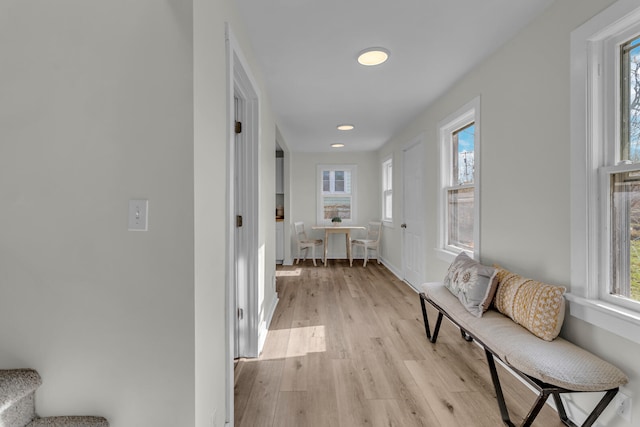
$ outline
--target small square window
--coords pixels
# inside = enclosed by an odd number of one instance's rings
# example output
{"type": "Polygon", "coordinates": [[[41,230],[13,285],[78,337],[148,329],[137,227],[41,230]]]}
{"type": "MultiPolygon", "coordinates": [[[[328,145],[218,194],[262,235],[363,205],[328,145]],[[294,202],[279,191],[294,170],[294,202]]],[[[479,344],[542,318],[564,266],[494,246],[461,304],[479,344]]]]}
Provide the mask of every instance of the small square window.
{"type": "Polygon", "coordinates": [[[354,198],[355,184],[356,166],[352,165],[318,165],[318,177],[319,181],[317,223],[322,224],[330,223],[332,218],[339,217],[346,222],[350,222],[354,220],[355,212],[355,196],[354,198]]]}

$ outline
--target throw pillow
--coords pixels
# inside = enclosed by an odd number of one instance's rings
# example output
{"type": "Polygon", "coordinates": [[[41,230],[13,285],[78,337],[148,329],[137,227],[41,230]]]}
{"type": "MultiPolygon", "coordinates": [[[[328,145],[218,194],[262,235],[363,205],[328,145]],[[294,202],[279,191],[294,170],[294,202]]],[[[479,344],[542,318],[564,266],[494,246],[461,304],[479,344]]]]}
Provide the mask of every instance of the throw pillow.
{"type": "Polygon", "coordinates": [[[566,288],[559,286],[555,286],[528,279],[504,269],[497,267],[498,288],[496,292],[494,304],[496,309],[537,336],[547,341],[551,341],[557,337],[564,321],[565,307],[564,295],[566,288]]]}
{"type": "Polygon", "coordinates": [[[462,251],[456,258],[449,268],[444,280],[445,287],[456,296],[465,308],[471,313],[477,317],[481,317],[484,312],[488,309],[495,294],[497,283],[495,276],[496,270],[491,267],[485,266],[472,259],[462,251]]]}

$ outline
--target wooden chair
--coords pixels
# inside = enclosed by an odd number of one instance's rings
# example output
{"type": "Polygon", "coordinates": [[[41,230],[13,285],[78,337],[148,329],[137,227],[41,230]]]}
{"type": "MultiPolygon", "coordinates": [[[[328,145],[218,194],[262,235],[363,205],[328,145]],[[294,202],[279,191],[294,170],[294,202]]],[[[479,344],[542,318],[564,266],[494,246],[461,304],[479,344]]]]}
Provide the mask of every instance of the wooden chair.
{"type": "MultiPolygon", "coordinates": [[[[365,268],[368,260],[368,252],[371,250],[375,250],[378,264],[380,264],[380,243],[382,224],[381,222],[369,222],[367,229],[367,237],[364,239],[353,239],[351,245],[352,243],[352,253],[355,246],[360,246],[364,248],[364,263],[363,265],[365,268]]],[[[351,259],[350,264],[352,267],[353,259],[351,259]]]]}
{"type": "Polygon", "coordinates": [[[296,264],[298,264],[301,256],[301,252],[304,251],[304,256],[303,260],[307,260],[306,259],[309,247],[312,251],[312,257],[314,266],[316,266],[315,247],[323,245],[323,239],[310,239],[308,238],[304,229],[304,222],[294,222],[295,233],[297,244],[298,252],[296,260],[296,264]]]}

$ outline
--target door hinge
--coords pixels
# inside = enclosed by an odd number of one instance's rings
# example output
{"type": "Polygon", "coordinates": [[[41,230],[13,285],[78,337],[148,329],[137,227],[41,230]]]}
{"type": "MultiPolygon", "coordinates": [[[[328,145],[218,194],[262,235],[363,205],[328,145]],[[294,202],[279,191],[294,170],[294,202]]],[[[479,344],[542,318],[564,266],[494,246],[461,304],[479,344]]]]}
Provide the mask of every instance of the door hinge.
{"type": "Polygon", "coordinates": [[[238,319],[242,320],[244,316],[243,311],[243,309],[242,308],[238,308],[237,312],[238,318],[238,319]]]}
{"type": "Polygon", "coordinates": [[[236,227],[238,227],[238,228],[243,226],[243,217],[240,215],[236,215],[236,227]]]}
{"type": "Polygon", "coordinates": [[[236,134],[240,134],[242,131],[242,123],[239,121],[235,121],[235,132],[236,134]]]}

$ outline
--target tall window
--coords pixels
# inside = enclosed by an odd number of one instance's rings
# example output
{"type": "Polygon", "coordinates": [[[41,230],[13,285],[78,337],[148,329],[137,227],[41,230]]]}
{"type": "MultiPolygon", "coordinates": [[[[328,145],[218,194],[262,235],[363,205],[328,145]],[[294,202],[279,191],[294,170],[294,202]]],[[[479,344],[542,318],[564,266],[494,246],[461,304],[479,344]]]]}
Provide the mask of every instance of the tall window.
{"type": "Polygon", "coordinates": [[[603,175],[608,176],[607,188],[601,190],[608,193],[610,224],[611,233],[608,237],[610,244],[611,260],[609,285],[606,293],[627,300],[640,302],[640,37],[636,36],[616,45],[616,56],[612,55],[620,65],[619,74],[611,77],[618,92],[619,106],[613,117],[619,117],[619,123],[611,123],[620,129],[619,136],[606,144],[610,160],[603,170],[603,175]]]}
{"type": "Polygon", "coordinates": [[[635,1],[618,1],[609,8],[573,31],[571,37],[571,70],[572,222],[572,268],[571,293],[567,296],[572,302],[571,314],[640,343],[640,325],[637,320],[640,309],[640,9],[635,1]]]}
{"type": "Polygon", "coordinates": [[[392,162],[392,158],[389,158],[382,163],[382,217],[383,221],[391,222],[393,217],[392,213],[393,197],[392,162]]]}
{"type": "Polygon", "coordinates": [[[345,223],[349,223],[353,221],[355,217],[355,197],[357,170],[356,165],[318,165],[318,205],[317,220],[318,224],[329,224],[333,218],[338,217],[345,223]]]}
{"type": "Polygon", "coordinates": [[[478,170],[477,166],[479,135],[478,119],[479,115],[479,99],[477,98],[440,123],[441,170],[441,186],[439,226],[440,230],[440,250],[450,255],[465,251],[475,256],[478,250],[478,225],[479,221],[478,196],[478,170]]]}

